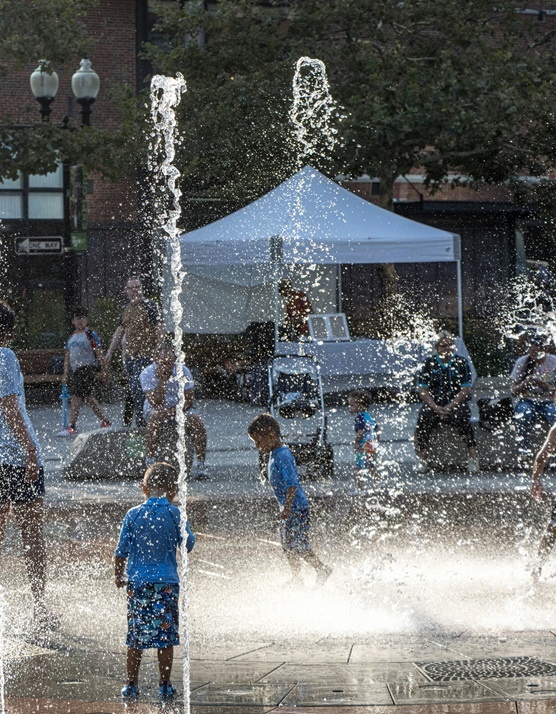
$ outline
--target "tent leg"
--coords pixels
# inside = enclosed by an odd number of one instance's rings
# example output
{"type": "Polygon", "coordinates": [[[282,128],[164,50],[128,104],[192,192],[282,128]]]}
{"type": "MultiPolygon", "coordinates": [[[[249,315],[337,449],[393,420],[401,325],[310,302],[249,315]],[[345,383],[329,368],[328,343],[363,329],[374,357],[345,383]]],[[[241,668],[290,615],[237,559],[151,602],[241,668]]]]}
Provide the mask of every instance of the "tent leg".
{"type": "Polygon", "coordinates": [[[279,277],[279,269],[275,266],[274,275],[274,354],[277,355],[278,354],[279,330],[279,322],[280,312],[279,308],[280,304],[280,300],[278,287],[279,277]]]}
{"type": "Polygon", "coordinates": [[[463,340],[463,309],[462,286],[461,259],[456,261],[457,283],[457,302],[458,324],[459,337],[463,340]]]}
{"type": "Polygon", "coordinates": [[[336,267],[337,273],[336,279],[337,299],[336,298],[337,306],[337,313],[343,313],[342,296],[342,265],[338,264],[336,267]]]}

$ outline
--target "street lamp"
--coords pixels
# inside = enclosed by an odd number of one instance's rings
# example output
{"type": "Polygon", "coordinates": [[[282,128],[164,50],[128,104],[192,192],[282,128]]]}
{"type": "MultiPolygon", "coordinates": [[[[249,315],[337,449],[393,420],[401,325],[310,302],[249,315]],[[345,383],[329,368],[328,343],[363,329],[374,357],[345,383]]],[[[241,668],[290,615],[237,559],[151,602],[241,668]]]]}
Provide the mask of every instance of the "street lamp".
{"type": "Polygon", "coordinates": [[[97,97],[100,87],[100,82],[98,74],[93,70],[89,59],[82,59],[79,68],[74,74],[72,78],[72,90],[78,102],[82,107],[81,113],[82,117],[82,126],[90,126],[90,117],[91,111],[90,107],[97,97]]]}
{"type": "Polygon", "coordinates": [[[38,66],[33,72],[30,77],[31,91],[39,103],[41,116],[43,121],[48,121],[51,110],[50,105],[54,99],[58,90],[59,82],[57,73],[50,68],[50,61],[41,59],[38,66]]]}
{"type": "MultiPolygon", "coordinates": [[[[73,92],[78,102],[81,106],[82,126],[90,126],[91,105],[97,97],[100,87],[99,75],[93,70],[89,59],[81,59],[79,68],[72,77],[71,83],[73,92]]],[[[43,121],[48,121],[51,110],[50,105],[56,96],[59,82],[57,73],[51,70],[49,60],[40,60],[39,65],[30,76],[31,91],[40,105],[40,111],[43,121]]]]}
{"type": "MultiPolygon", "coordinates": [[[[72,227],[70,210],[72,190],[70,172],[70,167],[65,161],[62,165],[63,173],[62,185],[63,191],[63,222],[64,270],[66,286],[66,305],[70,306],[74,301],[74,297],[77,281],[77,266],[74,252],[72,250],[72,227]]],[[[100,87],[99,75],[93,70],[89,59],[81,59],[79,68],[73,75],[71,81],[72,90],[77,101],[81,106],[81,127],[90,126],[91,106],[98,94],[100,87]]],[[[51,104],[55,97],[58,89],[58,75],[51,68],[50,61],[40,59],[38,68],[32,73],[30,78],[31,90],[40,105],[40,113],[43,121],[48,122],[51,111],[51,104]]],[[[66,115],[60,129],[67,129],[69,120],[66,115]]],[[[75,228],[81,231],[83,226],[79,225],[75,228]]]]}

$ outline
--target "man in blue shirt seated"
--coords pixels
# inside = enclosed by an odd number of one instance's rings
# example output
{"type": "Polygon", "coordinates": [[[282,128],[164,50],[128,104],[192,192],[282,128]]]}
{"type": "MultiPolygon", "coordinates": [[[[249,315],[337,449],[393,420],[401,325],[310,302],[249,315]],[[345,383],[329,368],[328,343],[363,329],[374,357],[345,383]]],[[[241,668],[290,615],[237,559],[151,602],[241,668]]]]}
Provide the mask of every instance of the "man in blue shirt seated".
{"type": "Polygon", "coordinates": [[[466,358],[455,354],[455,341],[449,333],[441,333],[435,345],[436,355],[426,359],[419,376],[419,396],[423,404],[417,420],[415,435],[415,443],[416,453],[420,461],[417,470],[422,473],[429,471],[428,456],[428,449],[431,433],[442,423],[448,423],[454,426],[465,440],[469,451],[468,469],[472,474],[479,471],[476,442],[470,419],[471,413],[467,402],[470,396],[472,384],[470,363],[466,358]]]}
{"type": "Polygon", "coordinates": [[[145,396],[144,415],[146,423],[147,455],[147,466],[157,460],[157,451],[163,428],[169,423],[175,423],[176,409],[179,403],[180,383],[184,391],[183,407],[185,415],[185,424],[191,435],[197,458],[197,480],[204,480],[208,478],[205,468],[207,437],[205,426],[201,417],[193,407],[195,386],[192,374],[187,367],[183,364],[181,381],[177,374],[176,363],[176,354],[171,346],[165,344],[158,352],[154,362],[145,368],[140,375],[140,383],[145,396]]]}

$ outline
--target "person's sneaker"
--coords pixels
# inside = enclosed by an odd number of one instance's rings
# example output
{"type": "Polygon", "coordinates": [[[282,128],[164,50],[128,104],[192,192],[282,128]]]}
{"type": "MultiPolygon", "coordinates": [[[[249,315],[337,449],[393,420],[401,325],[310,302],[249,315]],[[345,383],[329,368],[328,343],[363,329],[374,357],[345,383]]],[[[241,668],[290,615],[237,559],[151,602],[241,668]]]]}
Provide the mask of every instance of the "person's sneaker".
{"type": "Polygon", "coordinates": [[[478,473],[479,473],[480,469],[479,463],[477,459],[475,458],[469,458],[468,461],[468,472],[473,474],[478,473]]]}
{"type": "Polygon", "coordinates": [[[127,701],[134,701],[138,699],[139,695],[139,689],[137,685],[130,681],[127,685],[122,688],[121,692],[121,696],[122,700],[127,701]]]}
{"type": "Polygon", "coordinates": [[[100,428],[110,428],[111,426],[111,424],[109,420],[105,419],[100,422],[100,428]]]}
{"type": "Polygon", "coordinates": [[[34,615],[33,622],[35,631],[45,631],[43,630],[53,631],[59,629],[61,624],[60,616],[43,606],[36,606],[34,610],[34,615]]]}
{"type": "Polygon", "coordinates": [[[173,701],[174,697],[178,691],[170,683],[164,682],[159,685],[159,697],[162,702],[168,702],[173,701]]]}
{"type": "Polygon", "coordinates": [[[323,568],[317,573],[316,582],[317,585],[320,586],[324,585],[331,575],[332,573],[332,568],[327,566],[323,566],[323,568]]]}
{"type": "Polygon", "coordinates": [[[207,474],[206,468],[205,461],[198,461],[196,471],[196,479],[200,481],[204,481],[209,479],[208,472],[207,474]]]}
{"type": "Polygon", "coordinates": [[[426,474],[430,472],[430,467],[428,463],[422,460],[418,460],[418,461],[415,467],[415,471],[420,474],[426,474]]]}
{"type": "Polygon", "coordinates": [[[66,430],[66,433],[69,435],[73,435],[77,434],[77,430],[75,426],[71,425],[69,425],[66,430]]]}

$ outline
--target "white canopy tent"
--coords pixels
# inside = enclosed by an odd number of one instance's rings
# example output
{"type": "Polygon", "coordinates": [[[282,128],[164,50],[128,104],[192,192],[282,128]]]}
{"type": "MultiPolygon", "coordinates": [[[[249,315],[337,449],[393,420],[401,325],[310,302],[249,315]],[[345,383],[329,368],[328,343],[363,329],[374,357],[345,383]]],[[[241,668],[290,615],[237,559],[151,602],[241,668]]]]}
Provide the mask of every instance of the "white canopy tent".
{"type": "Polygon", "coordinates": [[[183,290],[183,330],[189,333],[235,333],[243,331],[250,322],[275,319],[275,301],[273,293],[277,279],[287,271],[298,272],[301,282],[304,271],[319,288],[309,290],[315,311],[328,312],[338,309],[336,292],[338,267],[344,264],[456,262],[459,330],[462,335],[461,253],[459,236],[410,220],[378,207],[343,188],[310,166],[306,167],[262,197],[236,212],[210,224],[181,236],[182,261],[186,274],[183,290]]]}

